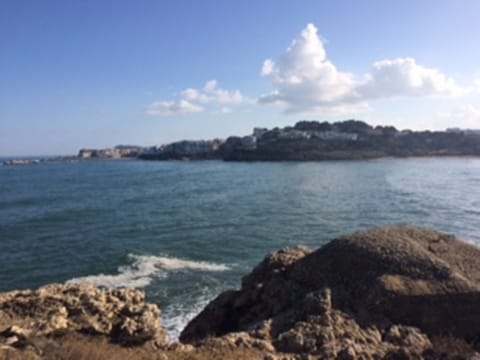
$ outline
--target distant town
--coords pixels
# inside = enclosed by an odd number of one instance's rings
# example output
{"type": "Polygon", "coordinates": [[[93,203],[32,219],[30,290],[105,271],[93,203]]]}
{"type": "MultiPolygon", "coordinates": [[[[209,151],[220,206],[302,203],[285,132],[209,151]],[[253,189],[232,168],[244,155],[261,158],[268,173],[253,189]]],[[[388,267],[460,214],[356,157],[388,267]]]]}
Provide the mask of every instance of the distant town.
{"type": "Polygon", "coordinates": [[[245,161],[303,161],[369,159],[385,157],[432,156],[480,156],[480,130],[451,128],[441,131],[426,131],[398,130],[392,126],[372,126],[360,120],[347,120],[335,123],[312,121],[301,121],[292,126],[281,128],[254,128],[252,134],[245,136],[231,136],[226,139],[200,140],[186,140],[148,147],[125,145],[119,145],[112,148],[98,149],[80,149],[77,155],[43,159],[13,159],[3,162],[3,165],[31,165],[46,161],[118,160],[123,159],[156,160],[206,160],[245,161]]]}

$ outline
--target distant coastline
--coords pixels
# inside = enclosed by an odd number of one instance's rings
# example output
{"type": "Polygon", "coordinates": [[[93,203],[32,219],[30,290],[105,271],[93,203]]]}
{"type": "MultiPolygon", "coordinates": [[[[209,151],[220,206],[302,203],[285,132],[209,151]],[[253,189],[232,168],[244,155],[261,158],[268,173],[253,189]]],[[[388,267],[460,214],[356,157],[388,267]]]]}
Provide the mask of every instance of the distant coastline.
{"type": "Polygon", "coordinates": [[[364,122],[356,120],[348,120],[341,122],[334,123],[311,121],[300,121],[292,127],[286,127],[282,129],[255,129],[252,136],[255,142],[255,146],[244,146],[246,138],[228,138],[223,147],[222,159],[229,161],[311,161],[334,160],[353,160],[389,158],[460,156],[480,156],[480,131],[476,130],[448,129],[444,131],[418,131],[404,130],[400,131],[391,126],[378,126],[374,127],[364,122]]]}
{"type": "Polygon", "coordinates": [[[312,121],[301,121],[292,126],[281,128],[254,128],[252,134],[245,136],[231,136],[224,140],[219,139],[207,140],[185,140],[155,146],[145,147],[130,145],[118,145],[112,148],[98,149],[80,149],[77,155],[42,158],[11,158],[2,162],[3,165],[19,166],[24,165],[32,165],[47,161],[122,160],[128,159],[151,160],[213,160],[236,161],[315,161],[338,160],[357,160],[391,158],[430,157],[480,157],[480,130],[452,128],[444,131],[424,131],[398,130],[392,126],[372,126],[360,120],[347,120],[335,123],[312,121]]]}

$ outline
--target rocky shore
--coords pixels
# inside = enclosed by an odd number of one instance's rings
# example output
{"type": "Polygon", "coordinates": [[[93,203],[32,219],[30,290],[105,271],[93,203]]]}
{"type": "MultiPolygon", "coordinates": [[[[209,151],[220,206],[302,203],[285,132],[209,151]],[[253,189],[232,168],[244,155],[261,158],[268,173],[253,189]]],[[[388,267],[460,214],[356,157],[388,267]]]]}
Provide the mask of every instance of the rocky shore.
{"type": "Polygon", "coordinates": [[[161,324],[161,312],[156,305],[146,303],[143,292],[131,289],[109,290],[86,285],[50,285],[37,290],[15,291],[0,295],[0,359],[273,359],[480,359],[480,281],[480,249],[459,240],[453,236],[415,227],[384,227],[356,233],[336,239],[314,251],[302,247],[283,249],[269,255],[242,280],[241,288],[222,293],[205,308],[182,332],[179,343],[169,343],[161,324]]]}

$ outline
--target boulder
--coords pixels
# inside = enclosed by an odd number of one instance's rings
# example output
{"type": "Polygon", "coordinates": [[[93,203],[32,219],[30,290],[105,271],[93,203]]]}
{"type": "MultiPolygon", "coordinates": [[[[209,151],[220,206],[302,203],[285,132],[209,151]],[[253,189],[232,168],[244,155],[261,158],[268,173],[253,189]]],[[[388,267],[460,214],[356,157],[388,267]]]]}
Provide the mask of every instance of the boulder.
{"type": "Polygon", "coordinates": [[[0,295],[0,337],[14,345],[18,343],[24,343],[29,337],[50,336],[57,336],[72,332],[104,336],[110,341],[123,345],[139,345],[153,339],[160,344],[166,344],[166,332],[160,328],[160,309],[155,305],[145,303],[145,296],[142,291],[133,289],[106,290],[87,284],[75,284],[69,285],[53,284],[34,290],[14,291],[0,295]]]}
{"type": "Polygon", "coordinates": [[[385,227],[357,233],[336,239],[312,253],[304,248],[284,249],[269,256],[243,279],[241,289],[228,291],[220,295],[186,326],[180,337],[181,341],[188,343],[201,343],[205,339],[240,332],[271,343],[277,351],[285,353],[306,354],[328,358],[352,359],[357,358],[422,358],[432,349],[431,338],[437,336],[452,335],[470,342],[476,342],[480,337],[480,250],[449,235],[421,228],[407,227],[385,227]]]}

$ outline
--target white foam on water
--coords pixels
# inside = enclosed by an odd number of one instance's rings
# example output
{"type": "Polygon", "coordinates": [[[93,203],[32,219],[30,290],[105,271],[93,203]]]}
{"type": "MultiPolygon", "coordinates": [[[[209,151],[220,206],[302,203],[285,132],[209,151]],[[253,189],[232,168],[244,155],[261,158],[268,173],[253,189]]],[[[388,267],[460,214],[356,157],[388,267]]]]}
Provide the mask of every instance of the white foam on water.
{"type": "Polygon", "coordinates": [[[204,271],[213,271],[213,272],[230,270],[229,266],[222,264],[218,264],[201,261],[195,261],[163,256],[143,255],[139,255],[129,254],[129,258],[134,261],[129,265],[119,266],[117,274],[98,274],[75,278],[67,281],[67,284],[78,283],[89,283],[98,286],[104,286],[110,288],[118,288],[122,287],[141,288],[148,286],[155,278],[163,278],[167,277],[169,271],[197,270],[204,271]]]}
{"type": "Polygon", "coordinates": [[[231,269],[227,265],[223,264],[218,264],[200,261],[194,261],[179,259],[178,258],[164,257],[148,256],[149,260],[153,262],[158,266],[166,270],[197,270],[217,272],[226,271],[231,269]]]}
{"type": "Polygon", "coordinates": [[[163,309],[162,310],[162,326],[167,332],[169,341],[174,342],[178,341],[181,332],[190,321],[201,312],[216,295],[212,293],[209,295],[203,295],[196,299],[195,303],[193,305],[179,304],[172,304],[163,309]]]}

